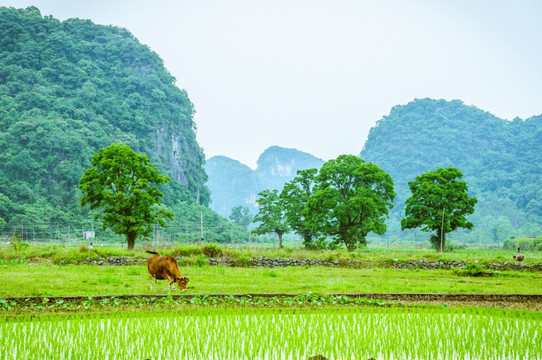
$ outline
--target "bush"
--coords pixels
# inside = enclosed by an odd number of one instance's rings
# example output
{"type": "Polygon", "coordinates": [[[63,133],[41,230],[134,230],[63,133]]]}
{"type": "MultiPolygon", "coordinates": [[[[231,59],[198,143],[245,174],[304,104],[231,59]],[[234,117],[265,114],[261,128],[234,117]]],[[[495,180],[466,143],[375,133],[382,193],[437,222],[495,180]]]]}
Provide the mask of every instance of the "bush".
{"type": "Polygon", "coordinates": [[[174,248],[171,252],[171,256],[185,256],[189,257],[194,255],[198,255],[202,254],[202,250],[200,247],[192,245],[179,245],[174,248]]]}
{"type": "Polygon", "coordinates": [[[20,234],[16,236],[14,234],[11,241],[11,244],[16,251],[22,251],[28,248],[29,246],[29,244],[25,242],[23,242],[20,234]]]}
{"type": "Polygon", "coordinates": [[[234,261],[235,266],[242,267],[249,267],[251,264],[251,258],[243,254],[242,254],[238,256],[234,261]]]}
{"type": "Polygon", "coordinates": [[[212,244],[205,245],[201,250],[202,253],[209,258],[213,258],[222,256],[223,252],[221,247],[217,244],[211,243],[212,244]]]}
{"type": "Polygon", "coordinates": [[[209,260],[208,259],[205,255],[201,254],[197,256],[196,257],[194,260],[194,265],[200,267],[201,267],[205,266],[209,264],[209,260]]]}
{"type": "Polygon", "coordinates": [[[484,276],[492,276],[495,274],[491,271],[486,271],[482,265],[478,263],[469,263],[463,268],[458,268],[452,267],[452,270],[456,275],[463,276],[479,277],[484,276]]]}
{"type": "Polygon", "coordinates": [[[263,276],[276,277],[277,277],[277,273],[273,270],[266,269],[265,271],[264,269],[263,276]]]}
{"type": "Polygon", "coordinates": [[[540,237],[533,238],[521,237],[517,239],[513,238],[508,239],[504,243],[503,248],[509,250],[516,250],[519,245],[522,251],[542,251],[542,236],[538,236],[540,237]]]}

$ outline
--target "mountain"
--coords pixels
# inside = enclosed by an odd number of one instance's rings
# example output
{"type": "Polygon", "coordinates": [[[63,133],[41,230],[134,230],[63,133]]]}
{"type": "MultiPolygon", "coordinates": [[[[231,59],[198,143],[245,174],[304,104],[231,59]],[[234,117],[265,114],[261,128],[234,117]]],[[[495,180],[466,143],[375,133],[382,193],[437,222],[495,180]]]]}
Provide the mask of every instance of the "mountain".
{"type": "Polygon", "coordinates": [[[60,21],[50,16],[43,17],[35,6],[22,9],[0,7],[0,217],[8,224],[33,223],[78,222],[89,217],[86,210],[79,206],[80,192],[77,184],[85,169],[89,167],[92,155],[102,148],[116,142],[127,144],[136,152],[146,154],[155,166],[173,179],[161,188],[164,195],[163,204],[172,207],[182,204],[209,204],[209,189],[205,186],[204,155],[195,137],[194,108],[186,92],[176,86],[174,77],[169,74],[159,56],[141,43],[127,30],[118,27],[96,25],[89,20],[71,19],[60,21]]]}
{"type": "Polygon", "coordinates": [[[248,207],[253,213],[256,195],[262,188],[260,181],[256,173],[252,169],[236,160],[223,156],[213,156],[206,162],[205,169],[209,179],[207,185],[211,193],[211,199],[210,208],[223,216],[227,217],[231,213],[231,209],[235,206],[240,205],[248,207]]]}
{"type": "Polygon", "coordinates": [[[516,234],[534,235],[542,230],[542,116],[537,116],[524,120],[517,118],[512,121],[504,120],[473,106],[468,106],[458,100],[449,101],[428,99],[417,99],[405,105],[396,106],[371,129],[360,155],[364,160],[375,163],[392,176],[397,194],[388,229],[394,234],[400,234],[400,220],[404,214],[404,202],[410,195],[408,183],[424,172],[442,167],[452,166],[461,170],[468,185],[470,195],[477,197],[479,201],[475,213],[470,218],[475,224],[475,230],[498,241],[516,234]]]}
{"type": "Polygon", "coordinates": [[[298,170],[302,170],[312,168],[319,168],[323,165],[324,161],[310,154],[294,149],[284,148],[276,146],[272,146],[265,150],[259,157],[257,161],[257,167],[255,172],[260,181],[262,186],[262,190],[267,189],[282,189],[283,185],[293,179],[296,175],[298,170]]]}
{"type": "Polygon", "coordinates": [[[282,189],[283,185],[294,178],[298,170],[313,168],[319,168],[323,165],[324,161],[304,152],[298,150],[272,146],[265,150],[258,158],[256,171],[238,161],[222,156],[216,156],[209,159],[205,166],[209,179],[207,184],[211,193],[211,201],[210,208],[224,216],[228,216],[232,208],[238,205],[246,206],[254,215],[257,210],[255,201],[259,192],[266,189],[282,189]]]}

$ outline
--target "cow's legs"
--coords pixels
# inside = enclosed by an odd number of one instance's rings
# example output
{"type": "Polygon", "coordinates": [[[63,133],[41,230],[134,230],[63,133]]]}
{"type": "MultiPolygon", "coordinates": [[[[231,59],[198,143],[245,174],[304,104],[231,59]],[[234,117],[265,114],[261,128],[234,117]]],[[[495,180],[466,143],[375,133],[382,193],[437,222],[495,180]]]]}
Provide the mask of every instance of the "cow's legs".
{"type": "Polygon", "coordinates": [[[174,282],[174,278],[170,277],[171,276],[166,276],[166,278],[169,284],[168,288],[168,292],[172,291],[171,290],[172,284],[174,285],[175,284],[174,282]]]}
{"type": "Polygon", "coordinates": [[[153,275],[149,274],[149,280],[150,290],[152,290],[156,288],[157,280],[153,275]],[[153,278],[154,280],[154,288],[153,285],[153,278]]]}

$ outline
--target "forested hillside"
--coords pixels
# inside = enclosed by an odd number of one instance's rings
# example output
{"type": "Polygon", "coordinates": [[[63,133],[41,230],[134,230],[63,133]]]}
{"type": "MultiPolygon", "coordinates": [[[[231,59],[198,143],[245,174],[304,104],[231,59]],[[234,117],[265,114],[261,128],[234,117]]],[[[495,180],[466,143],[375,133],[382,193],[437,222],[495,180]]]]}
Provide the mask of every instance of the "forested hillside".
{"type": "Polygon", "coordinates": [[[298,170],[313,168],[320,168],[324,162],[310,154],[294,149],[283,148],[278,146],[272,146],[265,150],[258,159],[256,171],[237,161],[223,156],[216,156],[209,159],[205,166],[209,179],[208,186],[211,192],[211,208],[224,216],[228,216],[233,207],[240,205],[248,208],[253,215],[257,212],[256,201],[258,192],[267,189],[282,189],[283,185],[294,178],[298,170]]]}
{"type": "Polygon", "coordinates": [[[452,101],[425,99],[420,99],[403,106],[396,106],[372,128],[360,156],[367,161],[375,163],[391,175],[394,181],[397,195],[388,228],[388,235],[400,235],[399,221],[404,216],[405,200],[411,195],[407,184],[423,172],[449,166],[457,167],[464,175],[463,179],[469,184],[469,193],[479,199],[475,214],[470,217],[476,227],[468,236],[474,242],[483,237],[498,242],[515,235],[538,235],[542,230],[542,116],[537,116],[524,120],[517,118],[512,121],[503,120],[489,113],[472,106],[468,106],[457,100],[452,101]]]}
{"type": "MultiPolygon", "coordinates": [[[[90,217],[79,205],[80,193],[76,187],[94,152],[115,142],[127,143],[134,151],[147,155],[155,166],[173,179],[161,188],[164,195],[162,203],[175,210],[179,222],[184,217],[197,217],[186,213],[186,206],[207,205],[210,200],[209,191],[205,185],[204,155],[195,138],[194,107],[184,90],[179,89],[158,55],[142,44],[127,30],[112,26],[98,26],[88,20],[70,19],[62,22],[50,16],[42,16],[37,8],[19,9],[0,7],[0,217],[9,225],[17,224],[79,222],[90,217]]],[[[216,217],[212,212],[198,207],[197,220],[202,210],[208,217],[216,217]]]]}

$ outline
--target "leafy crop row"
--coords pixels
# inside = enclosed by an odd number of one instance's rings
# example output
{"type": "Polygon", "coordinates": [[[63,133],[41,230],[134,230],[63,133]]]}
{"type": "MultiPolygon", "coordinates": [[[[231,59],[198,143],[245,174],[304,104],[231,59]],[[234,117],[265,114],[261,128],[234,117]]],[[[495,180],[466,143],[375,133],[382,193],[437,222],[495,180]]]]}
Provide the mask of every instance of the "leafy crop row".
{"type": "Polygon", "coordinates": [[[57,312],[109,310],[129,307],[133,309],[151,306],[155,308],[164,309],[190,306],[217,307],[308,307],[343,306],[390,306],[385,301],[362,298],[351,298],[347,296],[339,297],[310,293],[290,296],[225,296],[197,295],[193,297],[146,297],[142,296],[130,297],[91,297],[72,299],[61,298],[51,299],[47,297],[27,298],[21,301],[16,301],[12,299],[0,299],[0,313],[8,315],[45,312],[57,312]]]}

